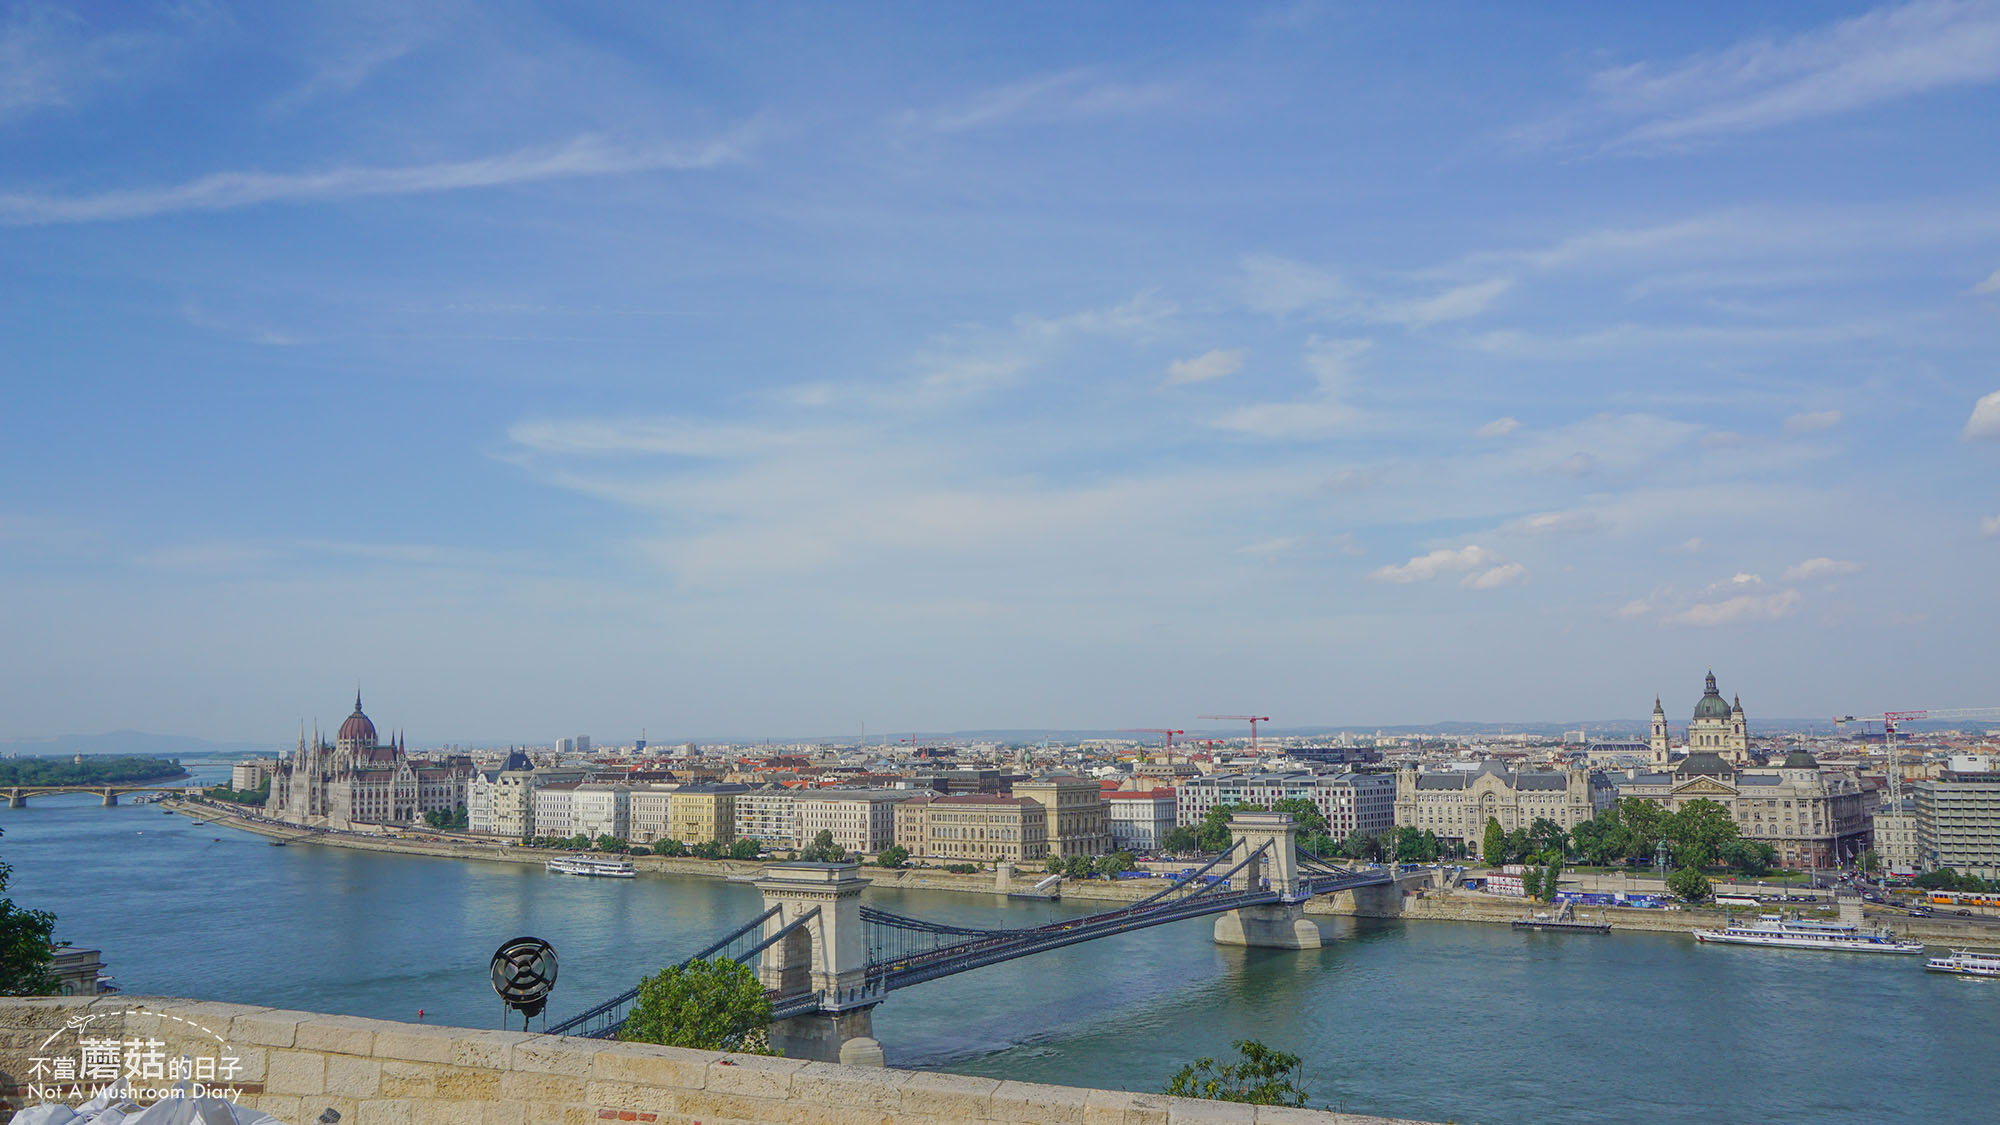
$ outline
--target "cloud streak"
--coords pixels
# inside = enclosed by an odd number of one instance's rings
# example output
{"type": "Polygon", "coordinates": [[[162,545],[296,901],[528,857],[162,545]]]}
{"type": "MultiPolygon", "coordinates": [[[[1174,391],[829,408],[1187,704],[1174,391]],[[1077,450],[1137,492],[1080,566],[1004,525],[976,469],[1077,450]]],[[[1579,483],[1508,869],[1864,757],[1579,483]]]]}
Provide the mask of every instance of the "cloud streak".
{"type": "Polygon", "coordinates": [[[555,148],[525,148],[494,156],[400,167],[350,167],[295,173],[221,172],[167,187],[125,189],[81,195],[0,194],[0,224],[24,226],[133,220],[173,213],[228,210],[274,203],[300,203],[344,198],[438,193],[539,181],[666,170],[707,170],[742,158],[745,143],[741,136],[686,145],[620,145],[586,134],[555,148]]]}

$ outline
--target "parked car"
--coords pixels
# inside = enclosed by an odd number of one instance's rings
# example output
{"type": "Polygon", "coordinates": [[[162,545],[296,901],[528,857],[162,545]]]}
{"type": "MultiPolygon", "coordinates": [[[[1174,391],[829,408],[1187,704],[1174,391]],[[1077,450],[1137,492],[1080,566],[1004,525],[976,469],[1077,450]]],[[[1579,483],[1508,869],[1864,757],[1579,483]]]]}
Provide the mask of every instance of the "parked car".
{"type": "Polygon", "coordinates": [[[1908,916],[1917,917],[1928,917],[1934,913],[1930,907],[1922,906],[1908,908],[1907,912],[1908,916]]]}

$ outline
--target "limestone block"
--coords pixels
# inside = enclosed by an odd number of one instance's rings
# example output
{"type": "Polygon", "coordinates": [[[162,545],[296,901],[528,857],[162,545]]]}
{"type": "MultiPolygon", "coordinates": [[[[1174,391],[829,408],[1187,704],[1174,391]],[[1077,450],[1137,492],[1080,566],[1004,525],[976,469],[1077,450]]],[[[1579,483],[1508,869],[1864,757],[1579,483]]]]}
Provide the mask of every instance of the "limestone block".
{"type": "Polygon", "coordinates": [[[438,1063],[449,1062],[451,1057],[451,1036],[444,1031],[416,1030],[406,1026],[400,1031],[377,1031],[374,1037],[373,1052],[376,1058],[438,1063]]]}
{"type": "Polygon", "coordinates": [[[340,1055],[328,1056],[326,1065],[325,1088],[328,1094],[360,1098],[371,1098],[379,1092],[382,1065],[378,1060],[340,1055]]]}
{"type": "Polygon", "coordinates": [[[595,1045],[566,1038],[545,1037],[538,1041],[521,1042],[514,1047],[512,1057],[512,1070],[585,1077],[591,1075],[596,1054],[595,1045]]]}
{"type": "Polygon", "coordinates": [[[388,1098],[430,1098],[436,1095],[435,1078],[442,1068],[435,1065],[387,1059],[380,1060],[379,1095],[388,1098]]]}
{"type": "Polygon", "coordinates": [[[1168,1125],[1254,1125],[1258,1107],[1246,1104],[1185,1098],[1170,1098],[1168,1125]]]}
{"type": "Polygon", "coordinates": [[[542,1038],[531,1033],[499,1031],[472,1032],[456,1029],[450,1043],[449,1062],[459,1066],[478,1067],[496,1070],[507,1069],[511,1066],[512,1049],[515,1044],[542,1038]]]}
{"type": "Polygon", "coordinates": [[[808,1062],[792,1075],[790,1097],[804,1104],[871,1109],[893,1114],[901,1109],[901,1088],[908,1079],[907,1073],[869,1067],[865,1068],[818,1062],[808,1062]]]}
{"type": "MultiPolygon", "coordinates": [[[[303,1099],[297,1095],[264,1094],[249,1096],[245,1100],[252,1108],[261,1110],[286,1122],[303,1122],[308,1120],[303,1114],[303,1099]]],[[[320,1111],[319,1107],[315,1107],[312,1115],[317,1116],[320,1111]]]]}
{"type": "Polygon", "coordinates": [[[1140,1094],[1106,1090],[1092,1090],[1087,1092],[1084,1119],[1087,1125],[1168,1125],[1171,1099],[1161,1095],[1140,1094]]]}
{"type": "Polygon", "coordinates": [[[301,1020],[294,1013],[266,1010],[236,1015],[228,1021],[226,1028],[215,1028],[233,1044],[241,1046],[250,1045],[285,1048],[295,1046],[297,1030],[301,1020]]]}
{"type": "Polygon", "coordinates": [[[436,1096],[441,1099],[494,1101],[500,1098],[502,1072],[468,1067],[452,1067],[439,1070],[435,1076],[436,1096]]]}
{"type": "Polygon", "coordinates": [[[1003,1080],[992,1094],[990,1119],[994,1121],[1031,1122],[1041,1125],[1082,1125],[1088,1090],[1003,1080]]]}
{"type": "Polygon", "coordinates": [[[591,1076],[599,1079],[653,1084],[684,1089],[700,1089],[704,1087],[708,1068],[715,1058],[715,1053],[661,1045],[616,1043],[602,1045],[594,1052],[591,1076]]]}
{"type": "Polygon", "coordinates": [[[318,1095],[325,1093],[326,1056],[320,1054],[293,1050],[276,1050],[268,1057],[265,1087],[272,1094],[318,1095]]]}
{"type": "Polygon", "coordinates": [[[316,1050],[339,1054],[365,1057],[372,1054],[375,1022],[352,1017],[314,1017],[298,1024],[294,1044],[297,1048],[316,1050]]]}
{"type": "Polygon", "coordinates": [[[502,1073],[499,1087],[501,1100],[507,1102],[541,1102],[562,1103],[583,1101],[585,1097],[587,1083],[582,1078],[547,1073],[510,1071],[502,1073]]]}
{"type": "Polygon", "coordinates": [[[1001,1084],[998,1079],[925,1072],[909,1072],[901,1088],[901,1111],[906,1114],[923,1114],[945,1119],[986,1120],[991,1116],[991,1097],[1001,1084]]]}
{"type": "Polygon", "coordinates": [[[423,1125],[421,1103],[412,1099],[378,1097],[362,1102],[354,1125],[423,1125]]]}
{"type": "Polygon", "coordinates": [[[792,1076],[807,1065],[807,1061],[772,1056],[731,1055],[707,1064],[705,1088],[714,1093],[777,1099],[783,1099],[788,1096],[792,1076]]]}

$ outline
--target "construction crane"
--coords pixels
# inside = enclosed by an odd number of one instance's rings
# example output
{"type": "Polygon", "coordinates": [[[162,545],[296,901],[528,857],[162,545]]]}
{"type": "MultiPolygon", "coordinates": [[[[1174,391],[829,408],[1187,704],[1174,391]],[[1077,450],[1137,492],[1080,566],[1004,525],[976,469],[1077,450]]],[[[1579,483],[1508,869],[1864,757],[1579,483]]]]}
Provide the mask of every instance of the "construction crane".
{"type": "Polygon", "coordinates": [[[1246,721],[1250,724],[1251,742],[1251,749],[1254,755],[1257,751],[1257,724],[1261,722],[1269,722],[1270,718],[1266,716],[1238,715],[1202,715],[1198,718],[1210,719],[1246,721]]]}
{"type": "Polygon", "coordinates": [[[1844,731],[1847,722],[1882,722],[1885,734],[1886,770],[1889,786],[1888,803],[1891,810],[1900,811],[1902,807],[1902,782],[1896,736],[1900,724],[1924,720],[1939,720],[1957,718],[2000,717],[2000,707],[1965,708],[1885,712],[1879,716],[1860,716],[1848,715],[1834,719],[1837,729],[1844,731]]]}
{"type": "Polygon", "coordinates": [[[1186,734],[1185,730],[1180,730],[1164,728],[1121,728],[1119,733],[1150,733],[1161,734],[1165,736],[1166,750],[1167,756],[1171,760],[1173,748],[1173,738],[1178,735],[1186,734]]]}

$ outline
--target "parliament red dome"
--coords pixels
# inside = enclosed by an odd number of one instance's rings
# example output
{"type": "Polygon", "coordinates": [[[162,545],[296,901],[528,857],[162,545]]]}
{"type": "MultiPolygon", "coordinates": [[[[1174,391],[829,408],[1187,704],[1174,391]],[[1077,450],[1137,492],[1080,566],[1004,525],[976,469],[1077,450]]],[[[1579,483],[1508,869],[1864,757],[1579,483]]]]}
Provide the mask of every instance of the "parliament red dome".
{"type": "Polygon", "coordinates": [[[360,695],[357,691],[355,711],[344,721],[338,732],[337,740],[372,749],[377,743],[377,732],[372,722],[362,711],[360,695]]]}

